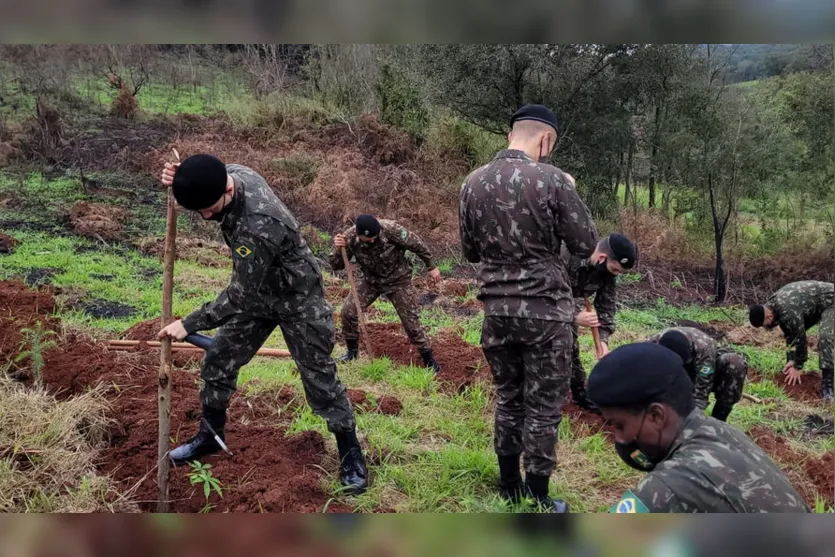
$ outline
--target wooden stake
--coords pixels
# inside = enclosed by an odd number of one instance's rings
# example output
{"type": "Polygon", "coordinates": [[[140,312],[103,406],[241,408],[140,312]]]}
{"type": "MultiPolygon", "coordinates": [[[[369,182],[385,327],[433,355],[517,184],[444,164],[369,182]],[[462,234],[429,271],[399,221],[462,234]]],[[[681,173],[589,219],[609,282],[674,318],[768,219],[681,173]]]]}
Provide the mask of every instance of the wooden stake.
{"type": "MultiPolygon", "coordinates": [[[[159,420],[158,441],[158,470],[157,474],[158,494],[157,513],[167,513],[169,508],[169,475],[170,465],[168,457],[170,429],[171,384],[172,356],[172,342],[170,338],[164,338],[161,343],[158,394],[158,416],[159,420]]],[[[162,308],[162,327],[168,326],[172,318],[173,278],[175,255],[176,227],[177,223],[176,204],[172,190],[169,186],[167,193],[166,235],[165,239],[163,279],[162,308]]],[[[174,148],[173,153],[179,163],[179,155],[174,148]]]]}
{"type": "Polygon", "coordinates": [[[341,252],[344,264],[352,291],[358,318],[362,340],[369,358],[373,358],[370,340],[368,336],[366,326],[356,283],[346,249],[343,245],[341,252]]]}
{"type": "MultiPolygon", "coordinates": [[[[152,348],[157,348],[161,346],[163,342],[157,341],[131,340],[109,340],[108,347],[112,349],[152,348]]],[[[263,348],[258,350],[257,355],[263,356],[280,357],[291,357],[291,352],[281,349],[263,348]]],[[[171,345],[172,351],[186,351],[203,352],[203,349],[188,343],[183,343],[173,342],[171,345]]]]}
{"type": "Polygon", "coordinates": [[[757,404],[762,404],[762,400],[757,397],[754,396],[747,393],[742,393],[742,397],[748,400],[757,404]]]}
{"type": "MultiPolygon", "coordinates": [[[[603,350],[598,327],[593,327],[591,328],[595,346],[597,359],[601,358],[603,354],[603,350]]],[[[586,311],[590,312],[594,310],[588,298],[584,298],[586,311]]]]}

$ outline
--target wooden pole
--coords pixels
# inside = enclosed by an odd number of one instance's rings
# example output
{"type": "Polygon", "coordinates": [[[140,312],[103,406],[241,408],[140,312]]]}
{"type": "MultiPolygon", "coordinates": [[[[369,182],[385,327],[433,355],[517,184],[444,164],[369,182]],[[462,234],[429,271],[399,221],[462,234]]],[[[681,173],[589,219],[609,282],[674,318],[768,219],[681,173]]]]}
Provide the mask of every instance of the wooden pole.
{"type": "MultiPolygon", "coordinates": [[[[603,354],[603,350],[598,327],[593,327],[591,328],[595,346],[597,359],[601,358],[603,354]]],[[[586,311],[590,312],[594,310],[588,298],[584,298],[586,311]]]]}
{"type": "MultiPolygon", "coordinates": [[[[159,341],[129,340],[109,340],[108,347],[114,349],[149,348],[159,348],[163,343],[159,341]]],[[[288,350],[268,348],[263,348],[258,350],[257,355],[276,357],[290,357],[291,353],[288,350]]],[[[204,352],[203,348],[186,343],[173,342],[171,345],[172,351],[185,351],[204,352]]]]}
{"type": "Polygon", "coordinates": [[[344,264],[352,291],[356,310],[357,311],[362,343],[363,343],[369,358],[373,358],[373,353],[370,340],[368,336],[365,322],[358,291],[357,285],[353,274],[352,267],[348,258],[346,249],[343,245],[341,252],[344,264]]]}
{"type": "MultiPolygon", "coordinates": [[[[158,415],[159,419],[158,442],[158,467],[157,474],[158,494],[157,513],[167,513],[169,508],[169,475],[170,465],[168,457],[170,429],[171,384],[172,356],[172,342],[170,337],[166,337],[161,343],[158,394],[158,415]]],[[[176,227],[176,203],[170,186],[167,190],[166,238],[165,236],[162,303],[162,327],[168,326],[172,318],[173,278],[175,255],[176,227]]],[[[174,148],[174,155],[179,163],[179,155],[174,148]]]]}

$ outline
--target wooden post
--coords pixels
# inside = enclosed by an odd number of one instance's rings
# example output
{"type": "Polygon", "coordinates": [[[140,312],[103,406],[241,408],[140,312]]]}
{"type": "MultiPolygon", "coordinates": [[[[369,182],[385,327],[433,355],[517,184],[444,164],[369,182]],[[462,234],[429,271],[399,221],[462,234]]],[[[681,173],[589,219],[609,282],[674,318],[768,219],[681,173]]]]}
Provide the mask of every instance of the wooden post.
{"type": "Polygon", "coordinates": [[[359,323],[362,340],[369,358],[373,358],[370,339],[368,335],[360,301],[358,297],[358,291],[356,282],[353,274],[352,267],[348,258],[346,249],[343,245],[341,252],[344,264],[352,291],[354,301],[359,323]]]}
{"type": "MultiPolygon", "coordinates": [[[[603,354],[603,350],[598,327],[593,327],[591,328],[595,346],[597,359],[601,358],[603,354]]],[[[584,298],[586,311],[593,311],[592,306],[588,298],[584,298]]]]}
{"type": "MultiPolygon", "coordinates": [[[[161,341],[160,364],[158,379],[158,416],[159,420],[158,451],[158,468],[157,473],[158,495],[157,513],[166,513],[169,509],[169,477],[170,465],[168,457],[170,429],[171,384],[172,356],[172,342],[169,336],[161,341]]],[[[171,323],[172,315],[173,281],[175,254],[176,228],[177,223],[176,204],[172,190],[169,186],[167,193],[166,238],[165,236],[162,305],[162,328],[171,323]]],[[[179,163],[179,155],[175,148],[174,153],[179,163]]]]}

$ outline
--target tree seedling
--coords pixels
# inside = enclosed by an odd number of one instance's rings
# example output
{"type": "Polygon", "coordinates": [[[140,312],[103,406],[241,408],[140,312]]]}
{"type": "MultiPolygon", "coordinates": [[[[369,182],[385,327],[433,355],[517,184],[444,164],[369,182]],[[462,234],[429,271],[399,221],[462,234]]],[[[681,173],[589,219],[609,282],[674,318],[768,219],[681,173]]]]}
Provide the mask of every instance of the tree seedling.
{"type": "Polygon", "coordinates": [[[37,321],[35,328],[25,328],[20,330],[24,337],[24,341],[20,344],[21,352],[15,357],[14,362],[19,363],[28,358],[30,359],[30,367],[33,378],[37,386],[42,386],[42,378],[41,371],[44,365],[44,353],[47,349],[52,348],[57,346],[56,342],[47,338],[55,335],[54,331],[44,329],[41,322],[37,321]]]}

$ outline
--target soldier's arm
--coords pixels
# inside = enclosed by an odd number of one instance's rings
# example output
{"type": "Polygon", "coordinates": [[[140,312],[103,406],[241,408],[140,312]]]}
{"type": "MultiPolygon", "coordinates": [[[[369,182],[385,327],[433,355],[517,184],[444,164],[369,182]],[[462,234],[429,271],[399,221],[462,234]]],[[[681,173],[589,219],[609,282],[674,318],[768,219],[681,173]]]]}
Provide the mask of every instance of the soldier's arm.
{"type": "Polygon", "coordinates": [[[468,262],[475,263],[479,263],[481,260],[472,230],[467,207],[468,189],[466,183],[462,188],[462,193],[459,208],[459,225],[460,239],[463,255],[468,262]]]}
{"type": "Polygon", "coordinates": [[[276,256],[277,250],[276,244],[262,237],[252,234],[240,234],[236,239],[232,249],[235,262],[232,278],[229,285],[213,302],[209,302],[183,319],[183,325],[188,333],[214,329],[224,324],[235,314],[253,312],[260,309],[261,303],[258,293],[276,256]]]}
{"type": "MultiPolygon", "coordinates": [[[[336,271],[344,269],[344,262],[342,257],[341,250],[334,247],[329,257],[329,263],[332,269],[336,271]]],[[[346,239],[346,244],[345,249],[349,262],[353,256],[351,245],[351,237],[349,233],[351,229],[350,228],[341,233],[346,239]]]]}
{"type": "Polygon", "coordinates": [[[600,334],[600,338],[602,342],[608,342],[609,338],[615,331],[616,297],[616,282],[614,278],[606,280],[602,287],[598,291],[595,296],[594,305],[600,324],[599,330],[600,334]]]}
{"type": "Polygon", "coordinates": [[[696,407],[702,410],[706,408],[709,402],[709,395],[713,388],[714,381],[715,351],[703,349],[695,352],[693,365],[695,369],[694,391],[693,391],[696,407]]]}
{"type": "Polygon", "coordinates": [[[402,226],[395,224],[392,233],[393,237],[393,243],[416,254],[424,264],[427,270],[435,268],[431,252],[428,247],[419,236],[411,232],[402,226]]]}
{"type": "Polygon", "coordinates": [[[808,359],[807,346],[807,340],[805,326],[801,318],[793,316],[781,319],[780,323],[780,327],[784,334],[787,346],[790,350],[787,356],[787,361],[793,361],[796,369],[801,370],[808,359]]]}
{"type": "Polygon", "coordinates": [[[657,513],[690,512],[671,488],[668,483],[657,477],[658,473],[651,473],[644,477],[634,490],[628,490],[610,510],[611,513],[657,513]]]}
{"type": "Polygon", "coordinates": [[[555,175],[551,178],[556,181],[555,213],[557,216],[556,229],[569,251],[574,255],[587,258],[593,252],[597,242],[597,234],[596,225],[589,210],[567,178],[559,175],[555,175]]]}

